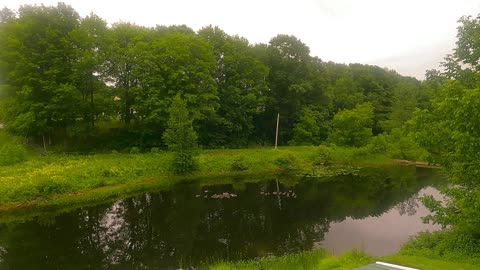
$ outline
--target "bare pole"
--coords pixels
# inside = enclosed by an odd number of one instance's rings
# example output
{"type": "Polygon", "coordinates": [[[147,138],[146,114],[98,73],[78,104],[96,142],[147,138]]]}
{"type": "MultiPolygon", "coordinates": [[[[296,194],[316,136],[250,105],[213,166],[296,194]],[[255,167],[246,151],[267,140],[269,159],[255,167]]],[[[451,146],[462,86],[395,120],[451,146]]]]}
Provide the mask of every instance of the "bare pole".
{"type": "Polygon", "coordinates": [[[46,155],[47,155],[47,151],[46,144],[45,135],[43,132],[42,137],[43,141],[44,153],[46,155]]]}
{"type": "Polygon", "coordinates": [[[279,113],[277,113],[277,117],[276,132],[275,145],[275,149],[277,149],[278,141],[279,124],[279,113]]]}

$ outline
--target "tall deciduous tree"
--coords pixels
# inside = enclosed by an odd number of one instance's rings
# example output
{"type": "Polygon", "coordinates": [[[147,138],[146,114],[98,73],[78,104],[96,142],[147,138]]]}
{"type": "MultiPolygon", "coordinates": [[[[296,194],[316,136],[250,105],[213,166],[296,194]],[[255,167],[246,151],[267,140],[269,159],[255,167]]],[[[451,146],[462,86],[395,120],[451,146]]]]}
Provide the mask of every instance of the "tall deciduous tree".
{"type": "Polygon", "coordinates": [[[270,69],[269,78],[269,83],[270,89],[266,94],[268,98],[266,116],[273,123],[278,112],[282,117],[282,128],[280,131],[280,141],[284,143],[291,139],[293,125],[302,109],[302,105],[305,103],[308,92],[312,91],[313,87],[312,82],[309,80],[310,76],[312,59],[310,55],[310,50],[307,46],[294,36],[282,35],[278,35],[270,40],[267,50],[267,63],[270,69]]]}
{"type": "Polygon", "coordinates": [[[60,3],[56,7],[34,6],[21,6],[15,19],[10,15],[7,19],[2,21],[2,28],[0,40],[0,74],[4,75],[5,88],[13,97],[7,119],[8,126],[17,132],[27,136],[50,135],[63,132],[71,125],[75,123],[77,116],[77,107],[65,108],[66,104],[73,104],[77,102],[78,95],[72,80],[72,71],[75,58],[75,53],[69,39],[71,33],[79,24],[79,16],[70,6],[60,3]]]}
{"type": "Polygon", "coordinates": [[[143,72],[140,67],[137,46],[143,42],[149,41],[151,37],[151,29],[128,23],[118,23],[113,25],[109,32],[110,36],[108,38],[112,45],[107,56],[108,60],[108,81],[115,86],[117,93],[116,99],[122,103],[121,114],[123,120],[128,126],[134,117],[134,112],[133,107],[135,100],[135,89],[137,89],[139,84],[139,77],[143,72]]]}
{"type": "Polygon", "coordinates": [[[106,76],[106,59],[108,50],[107,33],[107,23],[95,14],[92,14],[82,19],[79,26],[71,32],[70,37],[72,44],[75,49],[76,55],[76,60],[73,65],[73,79],[82,96],[82,101],[80,104],[84,117],[84,121],[92,128],[95,126],[96,116],[105,109],[97,106],[96,105],[96,97],[103,96],[99,91],[105,88],[104,80],[106,76]]]}
{"type": "Polygon", "coordinates": [[[263,107],[264,100],[260,97],[267,89],[266,77],[268,73],[267,67],[254,57],[252,50],[247,40],[237,37],[231,37],[217,27],[210,26],[200,30],[198,35],[209,43],[213,50],[215,58],[214,77],[218,87],[219,107],[217,111],[217,117],[204,122],[203,128],[207,128],[202,133],[202,141],[205,145],[221,147],[220,146],[243,147],[247,146],[253,133],[253,117],[261,112],[259,108],[263,107]]]}
{"type": "Polygon", "coordinates": [[[150,44],[140,43],[137,47],[136,54],[139,65],[138,83],[134,91],[135,99],[135,104],[132,108],[136,110],[138,115],[149,128],[160,127],[161,132],[165,129],[168,116],[168,110],[174,96],[180,93],[187,104],[192,118],[197,122],[213,116],[218,105],[217,87],[213,75],[215,61],[210,46],[197,36],[174,33],[153,40],[150,44]]]}

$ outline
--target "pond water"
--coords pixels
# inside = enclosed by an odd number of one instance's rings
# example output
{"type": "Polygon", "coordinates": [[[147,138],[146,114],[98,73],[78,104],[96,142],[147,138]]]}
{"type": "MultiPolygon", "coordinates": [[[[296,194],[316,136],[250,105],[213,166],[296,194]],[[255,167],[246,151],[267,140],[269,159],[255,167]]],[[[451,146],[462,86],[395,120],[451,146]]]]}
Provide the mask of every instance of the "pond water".
{"type": "Polygon", "coordinates": [[[362,169],[355,173],[324,179],[289,177],[275,177],[220,179],[221,185],[204,185],[216,181],[200,181],[180,184],[167,191],[153,192],[111,203],[84,208],[55,216],[41,215],[28,221],[0,224],[0,269],[172,269],[185,268],[220,260],[252,259],[261,256],[279,255],[322,247],[336,254],[355,248],[361,249],[372,255],[382,255],[397,252],[402,244],[419,231],[440,229],[435,226],[422,224],[420,217],[429,213],[417,199],[423,194],[439,195],[437,188],[442,177],[434,170],[400,166],[396,167],[362,169]]]}

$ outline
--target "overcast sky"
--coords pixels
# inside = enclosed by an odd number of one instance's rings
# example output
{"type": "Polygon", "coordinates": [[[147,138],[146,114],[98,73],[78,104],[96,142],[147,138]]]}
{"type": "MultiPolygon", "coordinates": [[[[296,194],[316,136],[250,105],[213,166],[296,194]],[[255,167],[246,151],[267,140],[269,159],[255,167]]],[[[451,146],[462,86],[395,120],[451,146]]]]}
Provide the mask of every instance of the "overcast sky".
{"type": "MultiPolygon", "coordinates": [[[[267,42],[276,34],[293,34],[309,46],[313,54],[325,61],[333,61],[341,63],[355,63],[372,64],[397,70],[400,74],[412,76],[423,79],[425,70],[438,67],[444,56],[451,51],[455,44],[457,21],[462,15],[477,15],[480,11],[480,0],[474,0],[249,0],[137,0],[133,1],[65,0],[64,2],[72,6],[83,16],[93,12],[111,23],[121,21],[133,22],[145,26],[185,24],[196,30],[210,24],[218,26],[229,34],[236,34],[248,38],[252,43],[267,42]]],[[[15,9],[24,4],[35,4],[56,5],[57,0],[0,0],[0,7],[6,6],[15,9]]]]}

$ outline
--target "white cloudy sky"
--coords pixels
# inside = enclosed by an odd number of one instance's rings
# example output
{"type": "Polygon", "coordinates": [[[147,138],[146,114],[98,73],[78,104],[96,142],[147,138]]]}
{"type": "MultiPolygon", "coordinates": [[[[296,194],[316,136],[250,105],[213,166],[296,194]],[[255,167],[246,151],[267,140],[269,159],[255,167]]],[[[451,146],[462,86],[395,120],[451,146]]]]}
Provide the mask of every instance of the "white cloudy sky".
{"type": "MultiPolygon", "coordinates": [[[[208,24],[217,25],[228,33],[247,37],[252,43],[265,42],[277,34],[293,34],[309,46],[313,54],[324,60],[345,63],[356,63],[373,64],[394,69],[404,75],[409,75],[422,79],[426,69],[437,68],[440,61],[454,48],[457,20],[463,15],[477,15],[480,11],[480,1],[476,0],[241,0],[142,0],[128,1],[118,0],[114,1],[90,0],[63,0],[71,5],[83,16],[93,12],[110,22],[127,21],[146,26],[180,24],[185,24],[196,30],[208,24]]],[[[0,7],[5,6],[16,10],[21,4],[36,4],[55,5],[58,0],[0,0],[0,7]]]]}

